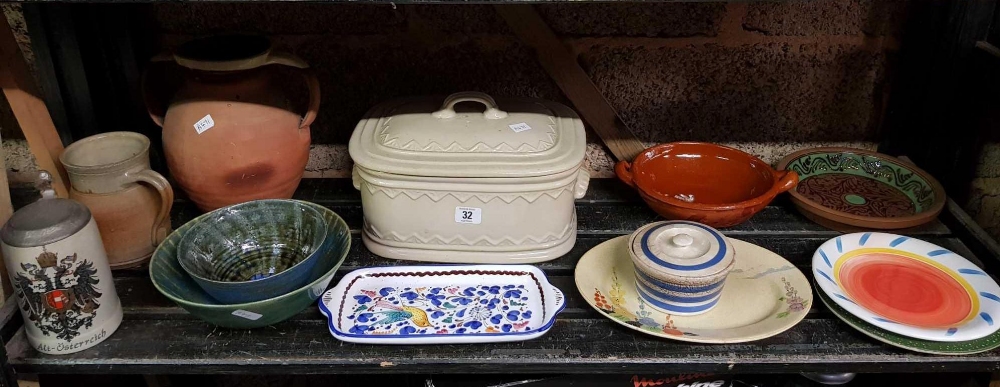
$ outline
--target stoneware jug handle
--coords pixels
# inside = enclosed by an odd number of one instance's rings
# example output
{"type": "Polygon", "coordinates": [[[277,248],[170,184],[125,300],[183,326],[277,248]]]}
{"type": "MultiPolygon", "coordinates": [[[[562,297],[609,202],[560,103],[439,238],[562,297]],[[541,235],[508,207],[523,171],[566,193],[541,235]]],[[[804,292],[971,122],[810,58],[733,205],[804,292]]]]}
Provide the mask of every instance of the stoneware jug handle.
{"type": "Polygon", "coordinates": [[[148,169],[129,175],[136,181],[148,184],[157,190],[160,196],[161,205],[151,231],[152,245],[157,247],[166,237],[170,228],[170,212],[174,200],[174,196],[172,188],[168,181],[160,174],[148,169]]]}
{"type": "Polygon", "coordinates": [[[484,113],[484,118],[489,120],[506,118],[509,114],[502,110],[500,110],[495,100],[487,94],[481,92],[467,91],[452,94],[446,97],[440,109],[432,113],[435,118],[444,119],[452,118],[456,116],[456,112],[454,111],[454,107],[457,103],[464,102],[477,102],[486,106],[484,113]]]}
{"type": "Polygon", "coordinates": [[[299,128],[304,129],[308,128],[315,120],[318,114],[321,98],[319,82],[314,73],[311,69],[305,69],[301,71],[309,90],[309,104],[308,109],[301,121],[299,128]]]}
{"type": "Polygon", "coordinates": [[[633,180],[633,176],[630,170],[631,166],[629,162],[624,160],[618,162],[615,166],[615,173],[619,179],[630,187],[635,187],[635,184],[633,180]]]}
{"type": "Polygon", "coordinates": [[[310,68],[309,64],[306,61],[295,55],[284,51],[270,51],[263,65],[277,64],[301,69],[306,69],[310,68]]]}
{"type": "MultiPolygon", "coordinates": [[[[162,99],[158,98],[151,93],[148,88],[148,79],[149,65],[141,72],[140,87],[144,102],[148,113],[152,119],[158,126],[162,127],[167,104],[162,99]]],[[[160,62],[176,62],[173,54],[169,52],[163,52],[153,57],[150,61],[150,65],[160,62]]]]}
{"type": "Polygon", "coordinates": [[[308,88],[309,94],[309,104],[308,109],[301,121],[299,128],[302,129],[308,128],[317,117],[321,98],[319,82],[308,63],[299,57],[290,53],[278,51],[278,52],[269,52],[264,65],[269,65],[274,64],[288,66],[302,70],[301,73],[308,88]]]}

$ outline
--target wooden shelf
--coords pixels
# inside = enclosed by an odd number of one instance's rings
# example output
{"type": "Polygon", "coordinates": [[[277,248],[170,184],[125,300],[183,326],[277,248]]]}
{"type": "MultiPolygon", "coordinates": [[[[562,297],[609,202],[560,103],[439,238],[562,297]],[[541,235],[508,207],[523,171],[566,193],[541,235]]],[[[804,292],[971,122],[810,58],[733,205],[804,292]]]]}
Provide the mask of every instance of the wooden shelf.
{"type": "MultiPolygon", "coordinates": [[[[472,1],[458,0],[404,0],[400,1],[388,0],[307,0],[311,3],[350,4],[381,4],[385,5],[428,4],[453,4],[457,5],[480,4],[533,4],[556,3],[607,3],[609,0],[476,0],[472,1]]],[[[302,0],[115,0],[111,3],[122,4],[171,3],[288,3],[305,2],[302,0]]],[[[728,0],[616,0],[614,1],[626,3],[630,2],[637,3],[711,3],[730,2],[728,0]]],[[[91,4],[108,4],[108,0],[59,0],[60,3],[91,4]]],[[[26,3],[52,3],[52,0],[25,0],[26,3]]],[[[752,2],[772,2],[775,0],[748,0],[752,2]]],[[[806,1],[804,0],[781,0],[785,2],[792,1],[806,1]]]]}
{"type": "MultiPolygon", "coordinates": [[[[26,342],[16,311],[8,305],[4,329],[10,365],[19,373],[133,373],[156,374],[185,373],[544,373],[679,373],[702,372],[743,373],[848,372],[956,372],[1000,370],[1000,350],[969,356],[942,356],[918,354],[880,344],[839,321],[817,301],[805,321],[788,331],[772,338],[749,343],[726,345],[690,344],[651,337],[624,328],[596,314],[576,291],[572,276],[577,259],[591,247],[614,236],[626,234],[657,217],[616,181],[594,180],[588,196],[578,202],[580,236],[574,249],[562,258],[539,265],[567,296],[567,307],[549,334],[531,341],[495,344],[419,346],[375,346],[343,343],[331,337],[317,308],[311,307],[281,324],[254,330],[233,330],[215,327],[194,318],[158,293],[143,272],[116,272],[116,286],[125,309],[125,319],[118,331],[102,344],[76,354],[53,356],[36,353],[26,342]]],[[[745,224],[723,231],[730,236],[758,244],[779,253],[807,273],[813,252],[824,240],[839,234],[814,224],[797,214],[787,202],[779,201],[745,224]]],[[[360,201],[348,180],[304,180],[296,197],[324,204],[343,215],[356,233],[361,223],[360,201]]],[[[955,220],[968,218],[953,205],[940,221],[904,232],[941,245],[970,258],[974,251],[989,251],[955,220]]],[[[376,257],[366,250],[356,236],[351,252],[339,275],[359,267],[410,264],[376,257]]],[[[198,213],[190,203],[179,202],[175,212],[175,225],[198,213]]],[[[995,253],[987,257],[979,254],[994,266],[998,259],[995,253]]]]}

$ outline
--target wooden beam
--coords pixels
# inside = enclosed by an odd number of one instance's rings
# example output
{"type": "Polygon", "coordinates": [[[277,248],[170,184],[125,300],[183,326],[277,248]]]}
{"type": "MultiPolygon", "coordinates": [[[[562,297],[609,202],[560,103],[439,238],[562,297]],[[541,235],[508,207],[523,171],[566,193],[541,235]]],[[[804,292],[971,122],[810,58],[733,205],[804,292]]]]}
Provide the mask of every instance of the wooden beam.
{"type": "Polygon", "coordinates": [[[619,160],[631,160],[644,150],[644,146],[632,133],[577,61],[578,60],[549,27],[531,5],[496,5],[495,9],[504,19],[517,36],[526,44],[534,49],[542,66],[574,105],[576,110],[602,140],[614,156],[619,160]]]}
{"type": "Polygon", "coordinates": [[[58,159],[64,148],[43,99],[29,71],[28,66],[17,44],[6,17],[0,17],[0,85],[23,132],[39,169],[49,171],[53,176],[53,188],[59,197],[68,197],[69,182],[66,173],[58,159]]]}
{"type": "MultiPolygon", "coordinates": [[[[5,160],[6,152],[0,146],[0,225],[4,225],[14,212],[10,193],[5,160]]],[[[8,298],[13,292],[12,285],[10,281],[2,254],[0,254],[0,287],[2,287],[2,293],[0,293],[0,303],[8,298]]],[[[0,138],[0,144],[2,144],[2,138],[0,138]]]]}

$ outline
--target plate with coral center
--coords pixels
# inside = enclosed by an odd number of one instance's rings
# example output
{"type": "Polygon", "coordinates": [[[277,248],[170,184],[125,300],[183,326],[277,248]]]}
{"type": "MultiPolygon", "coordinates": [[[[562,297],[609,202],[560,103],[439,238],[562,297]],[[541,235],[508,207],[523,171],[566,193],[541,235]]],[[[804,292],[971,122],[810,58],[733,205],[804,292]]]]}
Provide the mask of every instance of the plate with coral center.
{"type": "Polygon", "coordinates": [[[946,355],[965,355],[985,352],[1000,347],[1000,332],[995,332],[985,337],[968,341],[944,342],[917,339],[884,330],[866,322],[842,308],[822,291],[816,295],[831,311],[835,315],[848,325],[856,329],[862,333],[877,340],[893,346],[923,353],[946,355]]]}
{"type": "Polygon", "coordinates": [[[813,301],[812,291],[807,278],[787,260],[768,250],[740,240],[729,239],[735,251],[735,266],[728,276],[717,306],[708,312],[693,316],[675,316],[652,309],[640,296],[636,289],[633,266],[628,253],[628,236],[622,236],[605,242],[588,251],[580,260],[575,271],[575,280],[578,289],[590,305],[600,313],[619,324],[650,335],[683,341],[705,343],[734,343],[758,340],[782,333],[800,322],[806,315],[813,301]]]}
{"type": "Polygon", "coordinates": [[[993,334],[1000,326],[995,320],[1000,314],[1000,286],[979,267],[954,252],[921,240],[893,234],[868,232],[843,235],[825,242],[814,254],[812,265],[816,281],[824,293],[842,308],[872,325],[898,334],[925,340],[952,342],[973,340],[993,334]]]}

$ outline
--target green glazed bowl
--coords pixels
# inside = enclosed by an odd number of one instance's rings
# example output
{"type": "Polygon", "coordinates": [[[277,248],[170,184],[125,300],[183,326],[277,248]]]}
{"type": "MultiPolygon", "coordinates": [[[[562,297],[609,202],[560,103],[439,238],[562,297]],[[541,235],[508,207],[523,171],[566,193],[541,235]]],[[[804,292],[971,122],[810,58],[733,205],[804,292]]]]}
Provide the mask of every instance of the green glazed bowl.
{"type": "Polygon", "coordinates": [[[793,203],[804,216],[824,226],[846,232],[862,229],[896,229],[912,227],[934,220],[943,209],[946,201],[944,189],[930,174],[903,160],[882,154],[861,149],[827,147],[802,150],[787,156],[779,162],[778,169],[795,171],[799,176],[799,182],[795,189],[789,191],[793,203]]]}
{"type": "Polygon", "coordinates": [[[172,233],[157,247],[150,261],[150,277],[156,289],[193,315],[203,320],[223,327],[244,329],[261,327],[271,325],[287,319],[308,307],[326,290],[335,273],[347,256],[351,242],[350,231],[344,220],[334,212],[324,207],[309,202],[299,202],[310,206],[320,212],[326,220],[328,235],[318,250],[319,258],[307,284],[289,293],[276,297],[259,301],[237,304],[224,304],[217,301],[202,289],[181,267],[178,260],[178,244],[191,227],[209,214],[202,215],[180,227],[172,233]]]}
{"type": "Polygon", "coordinates": [[[319,251],[327,236],[327,222],[322,213],[306,202],[284,199],[268,199],[251,201],[221,208],[188,223],[192,225],[178,243],[178,260],[181,267],[210,295],[225,304],[247,303],[280,296],[301,287],[312,279],[313,270],[323,251],[319,251]]]}

